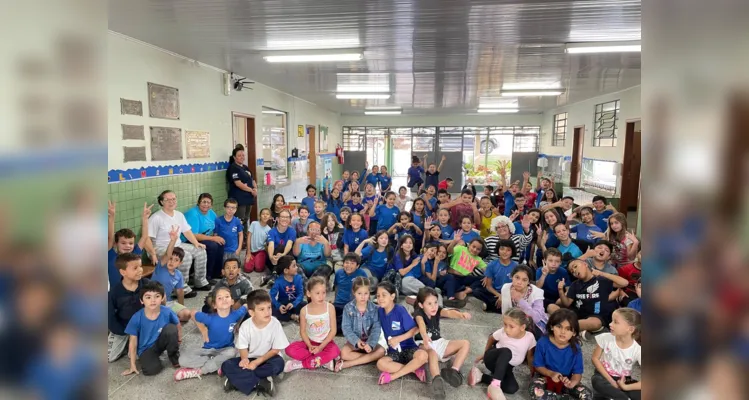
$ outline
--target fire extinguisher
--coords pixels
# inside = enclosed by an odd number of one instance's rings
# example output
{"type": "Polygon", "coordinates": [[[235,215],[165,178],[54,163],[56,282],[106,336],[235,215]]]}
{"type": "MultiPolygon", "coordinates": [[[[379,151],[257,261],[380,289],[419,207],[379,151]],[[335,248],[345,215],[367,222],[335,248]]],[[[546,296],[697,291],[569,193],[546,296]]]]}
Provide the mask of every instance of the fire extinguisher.
{"type": "Polygon", "coordinates": [[[338,159],[338,161],[340,165],[344,164],[344,157],[343,148],[339,145],[341,144],[337,144],[335,152],[335,154],[338,159]]]}
{"type": "Polygon", "coordinates": [[[271,176],[270,172],[269,172],[265,174],[265,184],[266,186],[270,186],[272,183],[271,176]]]}

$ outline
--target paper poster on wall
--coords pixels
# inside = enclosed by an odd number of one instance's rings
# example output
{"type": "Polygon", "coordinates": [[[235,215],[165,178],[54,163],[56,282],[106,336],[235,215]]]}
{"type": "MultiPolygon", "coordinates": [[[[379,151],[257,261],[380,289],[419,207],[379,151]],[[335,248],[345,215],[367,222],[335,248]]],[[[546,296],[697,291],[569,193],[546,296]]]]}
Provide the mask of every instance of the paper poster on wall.
{"type": "Polygon", "coordinates": [[[186,150],[188,159],[199,158],[210,158],[210,136],[209,132],[201,131],[185,131],[186,150]]]}
{"type": "Polygon", "coordinates": [[[143,125],[130,125],[122,124],[122,133],[123,131],[122,138],[124,140],[145,140],[145,134],[143,125]]]}
{"type": "Polygon", "coordinates": [[[297,134],[298,132],[298,137],[302,138],[303,137],[305,136],[305,130],[303,125],[298,125],[298,129],[297,134]]]}
{"type": "Polygon", "coordinates": [[[148,82],[149,108],[150,117],[157,118],[171,119],[176,120],[180,119],[179,89],[148,82]]]}
{"type": "Polygon", "coordinates": [[[146,161],[146,146],[141,146],[139,147],[123,147],[123,151],[124,157],[123,161],[125,162],[142,161],[146,161]]]}
{"type": "Polygon", "coordinates": [[[121,98],[121,115],[131,115],[142,116],[143,114],[142,106],[142,102],[140,101],[121,98]]]}
{"type": "Polygon", "coordinates": [[[181,129],[179,128],[167,127],[150,127],[151,143],[151,161],[181,160],[183,158],[182,151],[182,144],[181,129]]]}
{"type": "Polygon", "coordinates": [[[322,154],[323,153],[328,151],[328,127],[320,125],[319,128],[319,150],[322,154]]]}

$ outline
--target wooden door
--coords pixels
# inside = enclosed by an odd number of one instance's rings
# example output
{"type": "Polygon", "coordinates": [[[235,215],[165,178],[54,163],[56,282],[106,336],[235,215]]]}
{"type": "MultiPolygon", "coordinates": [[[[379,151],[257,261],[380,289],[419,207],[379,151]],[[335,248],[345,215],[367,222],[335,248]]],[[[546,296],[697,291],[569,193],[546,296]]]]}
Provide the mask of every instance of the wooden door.
{"type": "Polygon", "coordinates": [[[316,170],[316,163],[318,151],[318,146],[316,142],[316,131],[314,126],[307,126],[306,128],[308,140],[308,167],[308,184],[316,185],[316,179],[317,175],[316,170]]]}
{"type": "MultiPolygon", "coordinates": [[[[256,182],[261,182],[265,177],[261,175],[264,171],[260,170],[261,176],[258,175],[257,166],[256,138],[255,133],[255,117],[246,117],[246,143],[248,144],[246,147],[246,161],[248,168],[256,182]]],[[[258,220],[258,206],[252,207],[250,215],[250,220],[254,221],[258,220]]],[[[256,199],[256,204],[257,206],[257,197],[256,199]]]]}
{"type": "Polygon", "coordinates": [[[576,188],[581,186],[581,182],[580,182],[582,167],[583,149],[585,126],[578,126],[574,128],[572,156],[571,164],[570,187],[576,188]]]}
{"type": "Polygon", "coordinates": [[[633,122],[627,122],[626,127],[624,155],[623,157],[620,207],[620,211],[625,214],[629,211],[637,210],[640,182],[641,160],[641,131],[636,128],[637,121],[633,122]]]}

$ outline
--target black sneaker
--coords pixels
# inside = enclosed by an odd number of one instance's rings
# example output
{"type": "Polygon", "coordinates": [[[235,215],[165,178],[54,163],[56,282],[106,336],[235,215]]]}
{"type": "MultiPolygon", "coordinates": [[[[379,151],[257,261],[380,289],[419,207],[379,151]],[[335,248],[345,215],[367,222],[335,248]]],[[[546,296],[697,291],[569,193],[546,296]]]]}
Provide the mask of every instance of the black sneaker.
{"type": "Polygon", "coordinates": [[[262,277],[260,285],[260,287],[270,286],[274,284],[273,276],[274,275],[270,274],[262,277]]]}
{"type": "Polygon", "coordinates": [[[236,390],[236,389],[231,383],[228,378],[224,378],[223,385],[224,391],[226,392],[230,392],[236,390]]]}
{"type": "Polygon", "coordinates": [[[197,297],[197,293],[196,291],[192,291],[184,295],[184,298],[193,298],[197,297]]]}
{"type": "Polygon", "coordinates": [[[272,397],[274,397],[276,393],[275,385],[272,377],[268,377],[260,380],[257,385],[256,388],[257,393],[272,397]]]}
{"type": "Polygon", "coordinates": [[[445,399],[446,397],[445,386],[445,382],[441,376],[435,376],[432,381],[432,388],[433,398],[438,399],[445,399]]]}
{"type": "Polygon", "coordinates": [[[467,305],[465,300],[451,299],[444,299],[443,301],[443,305],[444,307],[453,308],[463,308],[467,305]]]}
{"type": "Polygon", "coordinates": [[[451,386],[456,388],[462,385],[463,381],[463,377],[461,373],[452,368],[443,368],[441,371],[441,375],[445,381],[451,385],[451,386]]]}

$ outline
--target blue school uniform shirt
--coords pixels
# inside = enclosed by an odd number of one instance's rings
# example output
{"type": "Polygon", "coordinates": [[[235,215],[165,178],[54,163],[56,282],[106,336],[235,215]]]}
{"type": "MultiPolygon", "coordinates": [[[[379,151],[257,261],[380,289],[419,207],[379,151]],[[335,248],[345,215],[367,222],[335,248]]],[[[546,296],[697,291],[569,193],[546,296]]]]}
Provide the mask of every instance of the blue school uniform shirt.
{"type": "MultiPolygon", "coordinates": [[[[558,284],[563,278],[566,284],[570,284],[571,280],[569,274],[566,269],[560,266],[554,274],[547,274],[546,278],[542,287],[543,292],[544,290],[544,299],[553,303],[559,299],[558,284]]],[[[536,272],[536,281],[540,280],[542,274],[542,270],[540,267],[536,272]]]]}
{"type": "Polygon", "coordinates": [[[431,206],[431,211],[429,207],[425,207],[425,211],[427,216],[433,215],[434,214],[439,210],[438,205],[438,199],[435,197],[433,197],[429,199],[422,198],[431,206]]]}
{"type": "Polygon", "coordinates": [[[353,214],[354,213],[359,213],[364,209],[364,205],[362,203],[354,204],[352,200],[348,200],[345,205],[350,208],[351,208],[353,214]]]}
{"type": "MultiPolygon", "coordinates": [[[[302,199],[301,204],[309,209],[311,215],[314,213],[314,204],[317,199],[317,197],[311,197],[307,196],[302,199]]],[[[344,189],[345,187],[345,181],[344,183],[344,189]]]]}
{"type": "Polygon", "coordinates": [[[380,173],[374,174],[371,173],[366,176],[366,183],[371,183],[377,190],[377,186],[380,181],[380,173]]]}
{"type": "Polygon", "coordinates": [[[358,277],[366,278],[367,276],[365,272],[358,268],[348,275],[343,268],[337,271],[336,271],[334,280],[336,288],[336,293],[334,303],[333,305],[344,306],[353,299],[352,288],[354,279],[358,277]]]}
{"type": "Polygon", "coordinates": [[[398,224],[396,228],[396,232],[395,234],[396,240],[405,235],[409,235],[413,237],[417,243],[421,241],[415,239],[418,239],[414,229],[410,228],[403,228],[402,225],[398,224]]]}
{"type": "MultiPolygon", "coordinates": [[[[420,259],[420,257],[414,254],[410,256],[405,260],[402,260],[400,255],[397,251],[392,261],[393,263],[393,268],[397,271],[404,268],[409,266],[413,261],[415,257],[420,259]]],[[[410,276],[418,279],[421,275],[421,268],[419,264],[418,264],[408,272],[403,278],[410,276]]]]}
{"type": "Polygon", "coordinates": [[[138,337],[138,341],[137,353],[139,357],[146,350],[155,344],[163,328],[169,324],[180,324],[177,316],[170,308],[161,305],[159,314],[155,320],[148,319],[145,314],[145,309],[141,309],[133,315],[125,329],[125,334],[138,337]]]}
{"type": "MultiPolygon", "coordinates": [[[[365,196],[362,201],[363,204],[366,204],[370,202],[373,202],[373,207],[375,207],[375,211],[378,206],[378,202],[376,194],[372,196],[365,196]]],[[[370,222],[375,221],[376,222],[378,217],[376,213],[374,213],[376,214],[370,217],[370,222]]]]}
{"type": "MultiPolygon", "coordinates": [[[[110,290],[118,283],[122,281],[122,276],[119,271],[115,264],[116,258],[118,254],[115,250],[114,245],[108,252],[108,274],[109,284],[110,290]]],[[[138,255],[142,255],[142,249],[136,243],[131,253],[138,255]]]]}
{"type": "Polygon", "coordinates": [[[595,225],[599,227],[604,233],[608,228],[608,218],[615,213],[611,210],[605,209],[600,213],[594,209],[593,212],[595,225]]]}
{"type": "Polygon", "coordinates": [[[243,232],[243,227],[239,218],[233,216],[231,221],[227,222],[224,216],[222,216],[215,219],[215,233],[225,240],[224,249],[224,253],[234,253],[238,248],[239,233],[243,232]]]}
{"type": "Polygon", "coordinates": [[[507,216],[511,215],[511,210],[514,205],[515,207],[515,196],[508,190],[504,192],[504,198],[505,204],[504,215],[507,216]]]}
{"type": "Polygon", "coordinates": [[[343,236],[343,244],[349,246],[349,251],[353,251],[365,240],[369,237],[367,233],[363,227],[361,227],[358,232],[354,232],[351,228],[345,230],[343,236]]]}
{"type": "Polygon", "coordinates": [[[593,226],[589,226],[583,223],[578,223],[580,224],[575,225],[570,228],[570,231],[577,234],[576,238],[587,242],[593,244],[601,240],[592,235],[591,232],[605,232],[601,228],[594,224],[593,226]]]}
{"type": "Polygon", "coordinates": [[[304,299],[303,278],[300,274],[296,274],[290,283],[284,276],[280,276],[275,281],[273,286],[270,291],[270,295],[273,307],[277,309],[282,305],[286,305],[290,303],[295,307],[301,303],[304,299]]]}
{"type": "Polygon", "coordinates": [[[236,310],[231,311],[226,317],[222,317],[216,313],[209,313],[197,312],[195,315],[195,320],[205,325],[208,331],[209,341],[203,344],[203,348],[208,349],[221,349],[233,346],[234,342],[234,329],[236,325],[247,313],[247,307],[241,307],[236,310]]]}
{"type": "MultiPolygon", "coordinates": [[[[386,340],[389,338],[399,336],[414,328],[416,325],[413,319],[406,309],[401,304],[395,304],[394,307],[389,314],[386,314],[384,308],[378,308],[378,314],[382,329],[386,340]]],[[[400,342],[401,351],[414,348],[418,348],[412,337],[400,342]]],[[[395,353],[396,350],[388,346],[387,353],[395,353]]]]}
{"type": "Polygon", "coordinates": [[[392,182],[392,177],[379,174],[379,180],[381,191],[386,191],[391,186],[392,182]]]}
{"type": "MultiPolygon", "coordinates": [[[[428,260],[425,265],[425,273],[430,274],[432,273],[434,266],[434,260],[428,260]]],[[[447,261],[443,260],[441,261],[440,261],[437,267],[437,272],[439,273],[447,269],[448,266],[447,261]]]]}
{"type": "Polygon", "coordinates": [[[454,230],[450,224],[443,226],[440,224],[438,224],[441,230],[441,239],[446,240],[452,240],[454,237],[454,230]]]}
{"type": "Polygon", "coordinates": [[[421,177],[421,175],[425,172],[424,168],[420,165],[416,167],[410,166],[407,172],[408,176],[408,184],[413,185],[417,183],[422,183],[423,181],[421,177]]]}
{"type": "MultiPolygon", "coordinates": [[[[424,224],[426,217],[427,216],[421,216],[414,213],[411,213],[412,218],[413,222],[422,232],[423,234],[424,230],[424,224]]],[[[416,235],[420,238],[424,235],[416,235]]],[[[420,239],[419,242],[421,242],[420,239]]]]}
{"type": "Polygon", "coordinates": [[[277,227],[273,227],[268,233],[268,237],[267,242],[268,244],[272,242],[274,243],[275,249],[279,249],[283,250],[289,241],[293,243],[296,239],[296,234],[295,230],[289,227],[283,232],[278,231],[277,227]]]}
{"type": "Polygon", "coordinates": [[[325,263],[326,259],[324,253],[324,246],[320,243],[316,243],[313,245],[305,243],[300,245],[300,254],[297,258],[297,261],[308,274],[312,272],[320,265],[325,263]]]}
{"type": "Polygon", "coordinates": [[[160,263],[157,264],[153,273],[151,279],[160,283],[164,286],[165,296],[168,302],[174,289],[184,289],[184,281],[182,272],[178,269],[175,269],[174,274],[170,274],[168,268],[160,263]]]}
{"type": "Polygon", "coordinates": [[[473,229],[469,232],[462,232],[461,238],[467,246],[473,239],[477,239],[480,238],[480,234],[474,230],[473,229]]]}
{"type": "Polygon", "coordinates": [[[571,344],[564,349],[560,349],[551,342],[548,336],[544,336],[537,341],[533,364],[534,368],[543,367],[552,371],[560,373],[564,376],[569,378],[574,374],[583,374],[583,356],[581,348],[579,346],[574,353],[571,344]]]}
{"type": "Polygon", "coordinates": [[[631,308],[641,313],[642,313],[641,302],[641,298],[638,298],[628,303],[627,307],[631,308]]]}
{"type": "Polygon", "coordinates": [[[326,212],[328,212],[333,213],[340,221],[340,210],[343,206],[344,205],[342,200],[340,197],[337,199],[333,199],[332,196],[328,196],[326,202],[327,203],[326,212]]]}
{"type": "Polygon", "coordinates": [[[490,262],[487,266],[485,272],[485,276],[492,279],[492,287],[496,290],[500,292],[504,284],[512,282],[511,271],[519,264],[513,260],[507,265],[502,264],[499,259],[497,259],[490,262]]]}
{"type": "Polygon", "coordinates": [[[382,204],[377,206],[375,214],[377,221],[377,230],[389,229],[391,227],[396,223],[398,214],[400,213],[400,210],[394,206],[391,208],[384,204],[382,204]]]}
{"type": "Polygon", "coordinates": [[[374,246],[368,245],[362,249],[362,265],[368,268],[372,274],[380,280],[381,280],[387,270],[388,258],[388,251],[376,251],[374,246]]]}

